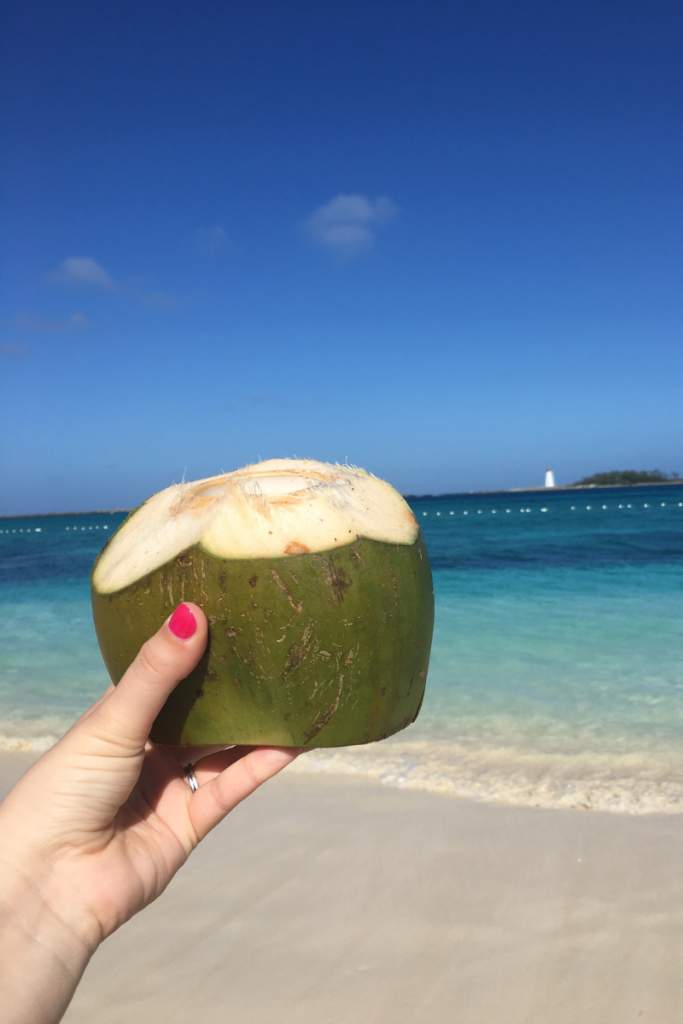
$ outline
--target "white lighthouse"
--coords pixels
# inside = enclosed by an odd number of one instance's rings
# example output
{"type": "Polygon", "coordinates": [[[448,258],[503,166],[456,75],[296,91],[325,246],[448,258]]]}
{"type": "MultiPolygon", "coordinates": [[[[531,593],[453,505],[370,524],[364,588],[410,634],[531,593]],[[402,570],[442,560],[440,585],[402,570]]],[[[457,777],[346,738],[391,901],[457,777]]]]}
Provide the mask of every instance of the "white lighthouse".
{"type": "Polygon", "coordinates": [[[545,475],[545,487],[550,488],[555,487],[555,481],[554,474],[551,468],[547,468],[545,475]]]}

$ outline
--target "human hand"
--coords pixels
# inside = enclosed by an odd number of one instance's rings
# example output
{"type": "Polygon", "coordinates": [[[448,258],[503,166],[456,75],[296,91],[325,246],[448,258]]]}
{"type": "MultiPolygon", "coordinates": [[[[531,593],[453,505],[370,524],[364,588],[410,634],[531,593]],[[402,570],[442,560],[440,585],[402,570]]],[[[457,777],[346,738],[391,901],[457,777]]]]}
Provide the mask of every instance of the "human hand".
{"type": "Polygon", "coordinates": [[[147,643],[117,686],[111,686],[55,746],[39,759],[0,805],[0,974],[14,992],[9,1001],[3,995],[3,1008],[15,1007],[9,1021],[51,1024],[61,1018],[92,952],[102,940],[161,893],[198,843],[232,808],[296,757],[296,749],[236,747],[202,757],[193,767],[200,788],[193,794],[181,766],[191,760],[192,750],[157,746],[147,740],[153,721],[173,688],[195,667],[207,644],[206,617],[196,605],[182,605],[147,643]]]}

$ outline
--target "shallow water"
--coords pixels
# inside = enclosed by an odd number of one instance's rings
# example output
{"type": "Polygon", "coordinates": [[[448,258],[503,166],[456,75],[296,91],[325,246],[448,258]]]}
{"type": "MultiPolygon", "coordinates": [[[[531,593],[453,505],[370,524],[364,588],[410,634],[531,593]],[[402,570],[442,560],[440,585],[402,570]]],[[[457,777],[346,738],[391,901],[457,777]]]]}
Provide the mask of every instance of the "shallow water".
{"type": "MultiPolygon", "coordinates": [[[[418,722],[403,734],[367,747],[306,753],[293,770],[363,772],[391,785],[447,792],[478,799],[541,806],[581,806],[630,812],[683,811],[683,486],[459,496],[411,502],[423,529],[435,576],[436,628],[425,703],[418,722]]],[[[0,748],[40,748],[49,745],[109,683],[94,639],[87,578],[96,553],[124,516],[98,515],[0,521],[0,748]]]]}

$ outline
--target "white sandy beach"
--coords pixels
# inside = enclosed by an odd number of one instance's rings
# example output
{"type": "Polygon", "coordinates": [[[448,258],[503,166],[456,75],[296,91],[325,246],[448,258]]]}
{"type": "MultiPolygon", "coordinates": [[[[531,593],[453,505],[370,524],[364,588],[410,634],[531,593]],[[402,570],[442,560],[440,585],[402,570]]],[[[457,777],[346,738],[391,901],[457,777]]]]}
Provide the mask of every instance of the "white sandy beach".
{"type": "MultiPolygon", "coordinates": [[[[204,843],[160,900],[109,940],[95,956],[65,1020],[70,1024],[182,1024],[190,1021],[293,1024],[305,1018],[323,1024],[587,1024],[672,1024],[683,1019],[683,816],[640,816],[500,807],[431,794],[388,789],[367,781],[284,773],[244,804],[204,843]]],[[[6,754],[0,760],[4,788],[31,758],[6,754]]]]}

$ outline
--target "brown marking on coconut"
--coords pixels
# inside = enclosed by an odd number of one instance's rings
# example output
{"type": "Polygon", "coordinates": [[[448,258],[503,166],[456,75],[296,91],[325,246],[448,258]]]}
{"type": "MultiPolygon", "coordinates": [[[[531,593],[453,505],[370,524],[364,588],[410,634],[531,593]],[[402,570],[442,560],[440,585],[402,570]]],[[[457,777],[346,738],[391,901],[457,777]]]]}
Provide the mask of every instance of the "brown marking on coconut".
{"type": "Polygon", "coordinates": [[[320,711],[314,719],[310,729],[307,733],[305,740],[306,744],[310,743],[313,738],[329,723],[338,710],[340,703],[343,684],[343,676],[341,676],[339,682],[339,690],[332,704],[321,716],[320,711]]]}
{"type": "Polygon", "coordinates": [[[284,550],[287,555],[307,554],[310,550],[306,544],[296,540],[288,543],[284,550]]]}
{"type": "Polygon", "coordinates": [[[363,566],[364,567],[365,567],[365,563],[364,563],[362,558],[355,548],[351,545],[351,550],[355,558],[359,560],[363,566]]]}

